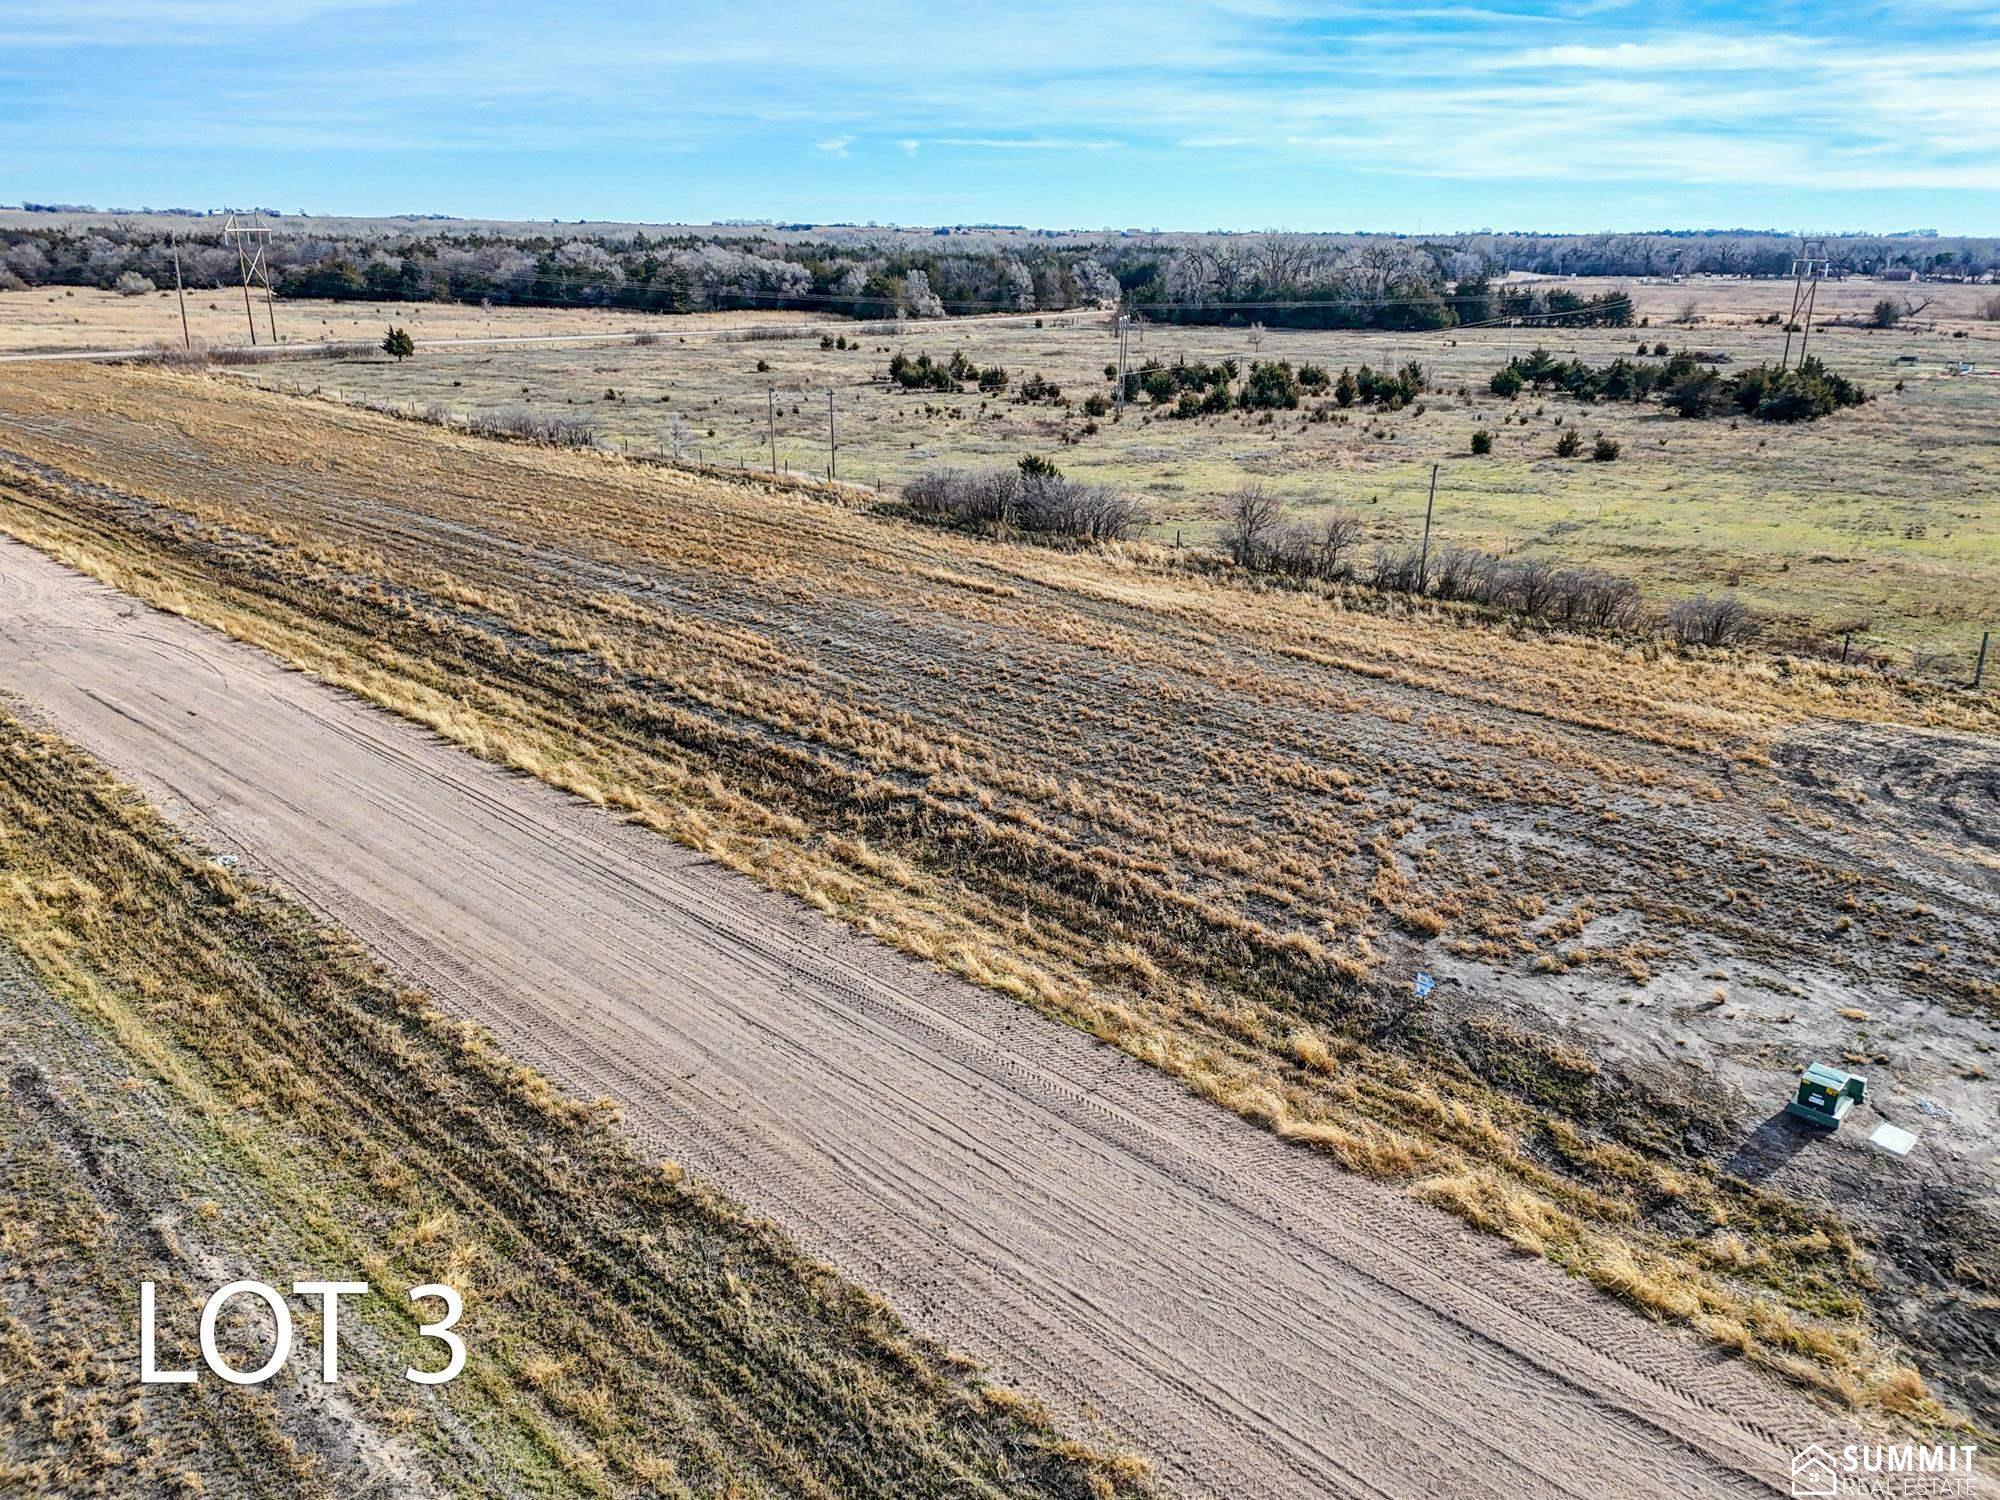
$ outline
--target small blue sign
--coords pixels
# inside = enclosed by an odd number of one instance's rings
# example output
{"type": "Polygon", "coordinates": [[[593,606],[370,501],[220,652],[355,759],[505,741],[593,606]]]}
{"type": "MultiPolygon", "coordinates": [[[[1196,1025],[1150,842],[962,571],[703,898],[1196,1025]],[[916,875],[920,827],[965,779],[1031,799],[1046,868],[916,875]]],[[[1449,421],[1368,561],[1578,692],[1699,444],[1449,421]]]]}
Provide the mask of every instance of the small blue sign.
{"type": "Polygon", "coordinates": [[[1427,997],[1435,987],[1435,982],[1432,976],[1426,972],[1420,971],[1417,975],[1415,981],[1415,992],[1420,997],[1427,997]]]}

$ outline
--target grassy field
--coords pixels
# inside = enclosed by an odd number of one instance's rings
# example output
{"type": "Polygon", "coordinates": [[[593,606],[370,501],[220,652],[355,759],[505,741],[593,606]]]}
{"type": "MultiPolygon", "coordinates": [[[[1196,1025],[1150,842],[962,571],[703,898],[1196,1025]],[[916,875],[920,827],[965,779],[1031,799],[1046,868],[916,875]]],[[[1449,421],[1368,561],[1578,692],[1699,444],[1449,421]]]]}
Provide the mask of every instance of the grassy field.
{"type": "MultiPolygon", "coordinates": [[[[390,325],[405,328],[414,339],[596,334],[619,336],[661,327],[661,319],[640,314],[577,308],[495,308],[449,303],[281,300],[275,310],[278,332],[283,342],[362,341],[377,345],[390,325]]],[[[123,349],[182,344],[180,308],[172,289],[132,297],[90,288],[46,287],[0,293],[0,353],[86,349],[123,349]]],[[[202,288],[187,292],[188,332],[196,342],[222,348],[249,343],[249,333],[241,289],[202,288]]],[[[742,327],[771,322],[797,324],[813,315],[752,310],[723,314],[689,314],[675,320],[676,328],[742,327]]],[[[260,286],[251,303],[259,342],[268,343],[270,323],[260,286]]]]}
{"type": "Polygon", "coordinates": [[[1420,360],[1438,390],[1396,415],[1313,422],[1308,411],[1174,421],[1145,402],[1087,435],[1081,411],[964,394],[906,393],[882,383],[890,351],[965,353],[978,364],[1045,374],[1073,398],[1111,390],[1102,369],[1116,354],[1104,317],[1051,315],[1047,326],[859,338],[855,350],[820,350],[816,339],[732,345],[679,336],[668,320],[660,344],[592,349],[430,351],[400,366],[384,360],[254,368],[243,377],[276,387],[471,412],[523,405],[589,417],[606,443],[758,468],[770,463],[767,387],[777,387],[777,460],[798,471],[825,473],[829,391],[834,397],[841,477],[890,487],[931,465],[1011,463],[1025,452],[1045,452],[1076,477],[1106,481],[1143,497],[1155,540],[1214,538],[1221,500],[1246,480],[1260,480],[1306,517],[1336,506],[1360,511],[1374,543],[1413,544],[1421,530],[1431,464],[1442,463],[1435,541],[1604,566],[1642,581],[1656,600],[1729,589],[1774,620],[1774,634],[1828,641],[1837,627],[1860,626],[1856,644],[1906,668],[1920,651],[1938,675],[1969,671],[1981,629],[2000,622],[2000,516],[1990,498],[2000,475],[2000,378],[1945,374],[1950,361],[2000,366],[2000,325],[1980,315],[1995,288],[1847,282],[1825,288],[1819,309],[1827,322],[1863,320],[1879,297],[1936,297],[1918,320],[1894,332],[1821,325],[1812,348],[1878,397],[1864,408],[1804,426],[1680,420],[1652,405],[1579,405],[1559,395],[1500,401],[1485,389],[1494,368],[1537,344],[1600,364],[1647,342],[1725,352],[1738,367],[1780,356],[1785,336],[1755,318],[1789,309],[1789,283],[1711,282],[1630,286],[1649,328],[1405,334],[1266,332],[1254,350],[1247,330],[1150,328],[1133,339],[1133,361],[1267,357],[1381,369],[1420,360]],[[1624,455],[1611,465],[1553,456],[1559,422],[1617,438],[1624,455]],[[1469,437],[1480,426],[1497,434],[1492,457],[1473,459],[1469,437]]]}
{"type": "MultiPolygon", "coordinates": [[[[886,1309],[668,1165],[633,1160],[608,1108],[572,1102],[415,992],[399,990],[344,937],[209,860],[80,754],[0,714],[0,1035],[11,1075],[0,1110],[1,1264],[0,1490],[38,1494],[325,1495],[1106,1495],[1147,1489],[1139,1470],[1060,1439],[1015,1392],[990,1396],[966,1365],[908,1335],[886,1309]],[[335,1387],[284,1374],[272,1388],[140,1386],[134,1332],[139,1280],[162,1284],[163,1365],[194,1364],[188,1334],[205,1291],[240,1274],[287,1283],[283,1269],[365,1279],[392,1300],[350,1300],[341,1311],[345,1378],[335,1387]],[[427,1389],[401,1380],[404,1363],[434,1363],[400,1294],[433,1279],[461,1289],[470,1362],[456,1382],[427,1389]]],[[[294,1348],[294,1370],[310,1363],[317,1336],[294,1348]]]]}
{"type": "Polygon", "coordinates": [[[14,454],[0,457],[0,526],[140,596],[221,627],[498,759],[580,793],[891,942],[1114,1042],[1230,1108],[1476,1222],[1636,1303],[1850,1402],[1932,1412],[1905,1360],[1990,1422],[2000,1397],[1969,1352],[2000,1277],[1982,1208],[1992,1164],[1972,1141],[1931,1181],[1886,1179],[1863,1159],[1764,1169],[1742,1152],[1802,1061],[1871,1048],[1878,1098],[1936,1097],[1969,1119],[1992,1107],[1984,1071],[1947,1072],[1938,1057],[1991,1049],[2000,993],[1991,897],[2000,856],[1971,824],[1870,797],[1872,766],[1933,757],[1925,809],[1974,794],[2000,715],[1989,700],[1849,673],[1553,637],[1350,592],[1262,592],[1187,570],[1149,544],[1074,555],[932,531],[793,485],[721,483],[596,455],[524,449],[192,376],[85,369],[0,376],[14,454]],[[1448,977],[1429,1002],[1409,994],[1419,966],[1448,977]],[[1941,1259],[1936,1213],[1957,1215],[1941,1259]]]}

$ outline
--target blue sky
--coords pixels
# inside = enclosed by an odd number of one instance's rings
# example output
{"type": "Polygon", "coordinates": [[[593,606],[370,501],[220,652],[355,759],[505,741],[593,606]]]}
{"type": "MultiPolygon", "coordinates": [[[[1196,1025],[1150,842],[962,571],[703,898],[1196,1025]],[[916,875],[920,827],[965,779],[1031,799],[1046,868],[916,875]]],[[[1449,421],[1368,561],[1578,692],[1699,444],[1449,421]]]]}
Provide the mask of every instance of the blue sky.
{"type": "Polygon", "coordinates": [[[1773,5],[1277,0],[1123,3],[691,3],[404,0],[0,0],[0,198],[120,206],[257,206],[328,213],[446,212],[468,216],[702,221],[729,218],[1203,228],[1579,230],[1733,226],[2000,234],[2000,4],[1855,0],[1773,5]]]}

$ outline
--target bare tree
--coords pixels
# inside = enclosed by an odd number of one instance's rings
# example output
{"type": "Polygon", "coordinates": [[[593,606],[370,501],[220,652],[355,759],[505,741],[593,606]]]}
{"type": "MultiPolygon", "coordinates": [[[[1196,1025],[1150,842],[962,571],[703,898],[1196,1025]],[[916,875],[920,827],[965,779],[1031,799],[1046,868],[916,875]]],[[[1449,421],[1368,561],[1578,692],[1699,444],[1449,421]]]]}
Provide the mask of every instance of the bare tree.
{"type": "Polygon", "coordinates": [[[1749,639],[1755,632],[1755,624],[1747,608],[1735,596],[1725,595],[1712,598],[1706,594],[1679,601],[1667,610],[1663,621],[1671,637],[1681,645],[1727,646],[1749,639]]]}
{"type": "Polygon", "coordinates": [[[1251,483],[1240,487],[1231,498],[1222,539],[1231,556],[1239,565],[1255,570],[1261,568],[1268,560],[1275,532],[1282,519],[1282,508],[1277,499],[1265,492],[1261,484],[1251,483]]]}
{"type": "Polygon", "coordinates": [[[1255,253],[1257,275],[1268,291],[1278,293],[1296,289],[1304,282],[1315,258],[1312,242],[1303,235],[1271,230],[1260,237],[1255,253]]]}
{"type": "Polygon", "coordinates": [[[913,269],[905,274],[902,287],[902,306],[909,317],[920,319],[937,319],[945,316],[945,309],[941,300],[933,290],[927,274],[922,269],[913,269]]]}
{"type": "Polygon", "coordinates": [[[1335,511],[1322,519],[1314,542],[1318,576],[1329,581],[1346,576],[1351,570],[1345,562],[1346,555],[1365,535],[1365,523],[1359,515],[1350,511],[1335,511]]]}

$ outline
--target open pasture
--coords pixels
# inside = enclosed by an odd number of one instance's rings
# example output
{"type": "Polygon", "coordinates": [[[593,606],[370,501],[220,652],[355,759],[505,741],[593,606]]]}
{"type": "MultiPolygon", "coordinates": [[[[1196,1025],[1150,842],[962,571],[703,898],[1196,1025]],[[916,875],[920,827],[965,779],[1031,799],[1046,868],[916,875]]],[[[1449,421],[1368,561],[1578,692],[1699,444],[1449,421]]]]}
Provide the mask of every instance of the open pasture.
{"type": "Polygon", "coordinates": [[[1442,464],[1433,543],[1607,568],[1639,580],[1656,603],[1699,592],[1733,591],[1769,620],[1774,637],[1824,645],[1852,627],[1856,646],[1897,667],[1969,674],[1981,629],[2000,617],[2000,375],[2000,324],[1982,316],[1994,287],[1851,281],[1824,285],[1811,349],[1874,396],[1866,406],[1798,427],[1723,417],[1685,422],[1649,402],[1582,405],[1558,393],[1499,400],[1486,387],[1495,368],[1538,345],[1597,365],[1657,344],[1718,352],[1738,368],[1781,357],[1784,331],[1756,319],[1789,310],[1790,283],[1701,280],[1630,286],[1643,329],[1477,329],[1418,334],[1145,326],[1131,336],[1132,362],[1260,358],[1383,370],[1418,360],[1434,389],[1403,411],[1379,414],[1309,396],[1300,410],[1176,420],[1141,395],[1120,421],[1084,415],[1084,398],[1114,391],[1104,372],[1117,350],[1104,314],[1047,314],[1044,327],[979,324],[883,337],[830,321],[824,331],[856,346],[823,350],[817,337],[721,342],[678,320],[646,320],[656,343],[425,351],[400,366],[384,358],[258,366],[241,377],[277,388],[468,414],[521,407],[587,418],[610,447],[754,468],[827,472],[830,394],[839,477],[890,489],[930,466],[1010,464],[1029,451],[1142,497],[1154,540],[1213,541],[1224,498],[1244,482],[1261,482],[1304,520],[1340,507],[1361,513],[1371,545],[1412,545],[1420,534],[1432,464],[1442,464]],[[896,350],[1007,368],[1008,394],[906,392],[887,383],[886,364],[896,350]],[[1555,456],[1563,425],[1621,444],[1616,463],[1555,456]],[[1936,300],[1893,331],[1859,326],[1881,297],[1936,300]],[[1037,372],[1058,385],[1069,406],[1016,401],[1020,381],[1037,372]],[[1493,454],[1473,457],[1471,435],[1493,432],[1493,454]]]}

